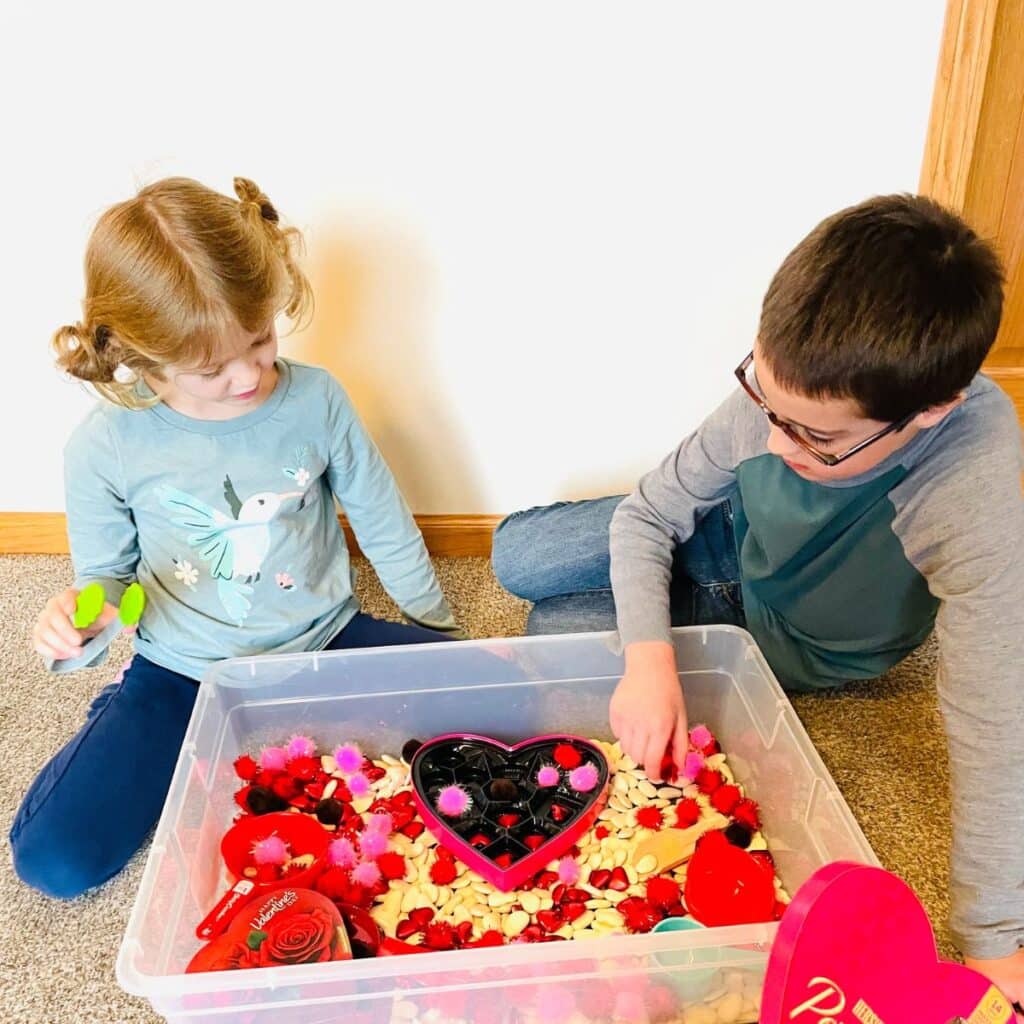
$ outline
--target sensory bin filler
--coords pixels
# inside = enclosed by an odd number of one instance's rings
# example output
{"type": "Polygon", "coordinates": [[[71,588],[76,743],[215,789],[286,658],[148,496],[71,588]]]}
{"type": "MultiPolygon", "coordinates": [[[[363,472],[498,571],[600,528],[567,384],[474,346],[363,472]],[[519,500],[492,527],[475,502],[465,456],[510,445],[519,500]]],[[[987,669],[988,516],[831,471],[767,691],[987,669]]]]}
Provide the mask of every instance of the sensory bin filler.
{"type": "Polygon", "coordinates": [[[667,751],[660,782],[653,781],[607,736],[606,707],[622,666],[598,635],[257,659],[220,665],[203,685],[118,964],[119,979],[172,1020],[393,1022],[472,1021],[573,1024],[637,1021],[720,1024],[757,1020],[767,950],[789,896],[811,871],[838,855],[872,864],[873,856],[748,634],[729,626],[675,631],[692,726],[681,773],[667,751]]]}

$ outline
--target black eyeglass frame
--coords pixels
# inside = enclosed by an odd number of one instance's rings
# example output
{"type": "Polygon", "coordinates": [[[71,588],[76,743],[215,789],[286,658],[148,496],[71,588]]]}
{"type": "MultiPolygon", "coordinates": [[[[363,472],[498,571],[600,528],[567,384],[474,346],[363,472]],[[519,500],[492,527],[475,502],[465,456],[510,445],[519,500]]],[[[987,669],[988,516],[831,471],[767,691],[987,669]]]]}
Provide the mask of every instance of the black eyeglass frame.
{"type": "Polygon", "coordinates": [[[768,406],[762,397],[752,389],[747,379],[747,372],[754,360],[754,354],[752,350],[734,372],[735,376],[746,393],[761,409],[771,423],[779,429],[805,452],[827,467],[833,467],[852,457],[877,441],[890,434],[905,429],[918,414],[917,410],[898,421],[894,422],[838,455],[819,451],[788,424],[781,420],[768,406]]]}

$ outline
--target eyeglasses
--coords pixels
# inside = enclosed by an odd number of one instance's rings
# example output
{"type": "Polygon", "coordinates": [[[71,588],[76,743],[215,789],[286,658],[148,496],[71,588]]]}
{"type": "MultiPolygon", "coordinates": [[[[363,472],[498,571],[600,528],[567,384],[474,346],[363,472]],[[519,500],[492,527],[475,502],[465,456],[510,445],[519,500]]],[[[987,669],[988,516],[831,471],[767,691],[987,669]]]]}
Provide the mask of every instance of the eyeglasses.
{"type": "Polygon", "coordinates": [[[916,410],[900,420],[890,424],[847,450],[838,455],[820,451],[804,438],[789,424],[780,419],[769,407],[751,382],[750,373],[754,356],[752,351],[735,370],[735,375],[748,396],[760,407],[772,425],[776,427],[804,451],[823,465],[831,467],[845,461],[885,436],[903,429],[917,416],[916,410]]]}

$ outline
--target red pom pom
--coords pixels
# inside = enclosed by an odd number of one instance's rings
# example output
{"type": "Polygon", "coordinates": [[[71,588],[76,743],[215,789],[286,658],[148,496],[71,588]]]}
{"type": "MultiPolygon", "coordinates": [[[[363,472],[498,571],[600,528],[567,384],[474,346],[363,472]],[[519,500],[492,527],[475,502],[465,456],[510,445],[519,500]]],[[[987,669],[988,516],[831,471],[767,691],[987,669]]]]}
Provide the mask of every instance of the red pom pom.
{"type": "Polygon", "coordinates": [[[759,809],[757,803],[748,798],[740,801],[735,807],[732,812],[734,819],[754,831],[760,830],[759,809]]]}
{"type": "Polygon", "coordinates": [[[248,755],[242,755],[234,761],[234,769],[237,775],[242,779],[246,781],[251,781],[255,778],[259,771],[259,767],[252,757],[248,755]]]}
{"type": "Polygon", "coordinates": [[[608,837],[609,831],[607,827],[603,825],[599,825],[595,830],[595,838],[602,840],[608,837]]]}
{"type": "Polygon", "coordinates": [[[692,798],[686,798],[678,802],[675,808],[675,827],[683,829],[691,827],[697,823],[701,815],[700,807],[697,801],[692,798]]]}
{"type": "Polygon", "coordinates": [[[726,815],[730,815],[742,798],[739,788],[734,785],[721,785],[712,792],[710,799],[712,806],[721,813],[726,815]]]}
{"type": "Polygon", "coordinates": [[[721,785],[723,784],[724,780],[720,772],[706,768],[702,768],[696,775],[695,781],[700,791],[706,795],[710,794],[721,785]]]}
{"type": "Polygon", "coordinates": [[[572,769],[578,767],[582,762],[582,756],[579,750],[575,747],[568,743],[560,743],[555,746],[553,753],[553,757],[557,764],[564,769],[572,769]]]}
{"type": "Polygon", "coordinates": [[[282,774],[275,778],[270,788],[278,796],[283,800],[290,801],[296,798],[300,794],[301,790],[297,782],[286,774],[282,774]]]}
{"type": "Polygon", "coordinates": [[[454,881],[457,876],[456,868],[453,862],[448,859],[438,859],[431,867],[430,872],[430,876],[433,883],[437,885],[447,885],[454,881]]]}
{"type": "Polygon", "coordinates": [[[660,830],[663,824],[663,818],[661,808],[651,806],[640,808],[636,813],[636,821],[639,826],[653,830],[660,830]]]}
{"type": "Polygon", "coordinates": [[[654,906],[667,910],[680,902],[681,895],[679,886],[673,879],[658,876],[648,880],[646,889],[648,901],[654,906]]]}
{"type": "Polygon", "coordinates": [[[406,866],[403,857],[396,852],[390,851],[383,854],[377,859],[377,863],[383,878],[390,880],[396,880],[404,877],[406,870],[406,866]]]}
{"type": "Polygon", "coordinates": [[[650,931],[664,916],[661,910],[653,906],[647,901],[634,896],[625,900],[618,904],[618,910],[622,915],[629,931],[642,933],[650,931]]]}
{"type": "Polygon", "coordinates": [[[314,889],[335,902],[344,902],[350,889],[350,877],[348,871],[337,867],[333,867],[322,873],[316,880],[314,884],[314,889]]]}
{"type": "Polygon", "coordinates": [[[318,758],[310,757],[297,757],[288,762],[287,771],[295,778],[305,782],[311,781],[321,769],[321,763],[318,758]]]}
{"type": "Polygon", "coordinates": [[[454,932],[450,924],[443,922],[433,922],[425,928],[423,944],[428,947],[435,950],[449,950],[454,948],[454,932]]]}
{"type": "Polygon", "coordinates": [[[234,800],[244,811],[248,812],[250,809],[247,800],[249,793],[253,787],[250,785],[246,785],[240,789],[235,793],[234,800]]]}

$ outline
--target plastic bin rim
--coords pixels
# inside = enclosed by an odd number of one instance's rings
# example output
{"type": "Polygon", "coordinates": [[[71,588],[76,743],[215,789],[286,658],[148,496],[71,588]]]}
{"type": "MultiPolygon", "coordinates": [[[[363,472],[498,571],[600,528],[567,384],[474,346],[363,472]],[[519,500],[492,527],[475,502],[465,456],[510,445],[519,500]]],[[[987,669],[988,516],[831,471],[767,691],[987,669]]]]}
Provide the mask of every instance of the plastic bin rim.
{"type": "MultiPolygon", "coordinates": [[[[194,995],[231,990],[272,991],[288,986],[338,980],[366,980],[394,978],[396,985],[393,991],[383,990],[372,994],[374,998],[408,991],[397,984],[410,972],[395,970],[399,963],[409,964],[409,957],[389,957],[243,970],[194,973],[147,974],[136,970],[130,958],[129,939],[121,944],[114,971],[120,986],[131,994],[150,999],[158,992],[173,988],[175,995],[194,995]]],[[[760,944],[765,958],[778,930],[777,921],[752,924],[655,934],[615,935],[580,942],[559,944],[559,978],[567,979],[591,977],[594,961],[626,960],[648,954],[706,949],[723,950],[737,948],[737,958],[748,958],[752,950],[743,948],[760,944]],[[572,968],[581,961],[587,962],[586,971],[572,968]]],[[[418,968],[414,974],[426,984],[417,991],[430,991],[431,980],[437,976],[447,979],[438,989],[452,988],[451,978],[460,968],[473,972],[489,968],[528,968],[551,962],[551,950],[545,943],[517,943],[469,951],[455,950],[412,955],[418,968]]],[[[632,974],[638,969],[625,964],[621,970],[601,973],[632,974]]],[[[527,976],[508,979],[507,984],[523,984],[527,976]]],[[[503,982],[480,981],[479,986],[499,985],[503,982]]]]}
{"type": "MultiPolygon", "coordinates": [[[[622,651],[616,630],[542,635],[484,638],[445,641],[428,644],[408,644],[335,650],[323,650],[277,654],[252,655],[221,660],[213,664],[203,672],[201,684],[216,683],[218,675],[227,669],[248,666],[254,664],[323,661],[363,658],[370,655],[415,653],[427,657],[435,657],[453,650],[478,649],[510,644],[517,646],[552,645],[588,640],[603,641],[607,651],[614,656],[622,656],[622,651]]],[[[744,628],[727,624],[710,624],[670,627],[672,635],[717,633],[739,636],[747,645],[759,651],[751,633],[744,628]]],[[[768,678],[782,692],[772,673],[768,678]]]]}

